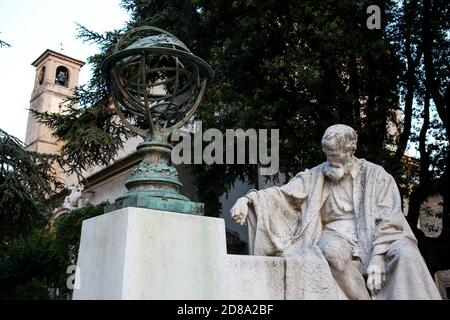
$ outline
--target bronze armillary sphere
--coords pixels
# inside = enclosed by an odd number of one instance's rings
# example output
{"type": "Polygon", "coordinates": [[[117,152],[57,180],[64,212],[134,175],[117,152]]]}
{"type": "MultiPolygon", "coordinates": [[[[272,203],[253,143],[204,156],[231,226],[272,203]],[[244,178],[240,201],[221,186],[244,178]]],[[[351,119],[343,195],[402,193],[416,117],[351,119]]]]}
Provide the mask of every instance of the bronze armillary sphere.
{"type": "Polygon", "coordinates": [[[124,125],[145,139],[137,148],[142,157],[141,163],[133,169],[126,183],[128,191],[124,196],[118,198],[113,205],[107,207],[106,211],[132,206],[185,213],[203,214],[203,204],[193,202],[178,192],[182,185],[178,179],[177,170],[170,165],[170,154],[172,147],[168,141],[170,133],[184,124],[192,117],[198,107],[207,85],[212,81],[213,73],[209,65],[204,61],[190,52],[186,45],[173,35],[161,29],[147,26],[133,29],[124,35],[117,43],[112,54],[103,61],[101,69],[111,92],[116,111],[124,125]],[[133,124],[127,119],[134,118],[133,124]]]}
{"type": "Polygon", "coordinates": [[[209,65],[204,61],[190,52],[186,45],[173,35],[163,30],[153,27],[141,27],[132,30],[126,34],[117,42],[112,55],[105,59],[101,68],[111,88],[115,101],[132,114],[145,120],[147,128],[143,129],[131,124],[124,116],[120,107],[116,105],[117,111],[123,122],[136,133],[146,138],[150,138],[163,132],[167,132],[180,127],[192,117],[200,102],[207,84],[213,79],[213,73],[209,65]],[[143,32],[153,34],[139,39],[122,49],[132,36],[143,32]]]}

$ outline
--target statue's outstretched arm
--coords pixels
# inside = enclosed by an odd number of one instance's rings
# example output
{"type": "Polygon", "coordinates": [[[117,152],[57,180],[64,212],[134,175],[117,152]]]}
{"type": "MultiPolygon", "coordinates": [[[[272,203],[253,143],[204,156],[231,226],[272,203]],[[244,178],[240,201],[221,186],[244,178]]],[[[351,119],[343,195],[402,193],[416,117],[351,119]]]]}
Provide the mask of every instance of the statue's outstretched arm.
{"type": "Polygon", "coordinates": [[[233,220],[237,223],[243,225],[248,217],[249,211],[253,206],[254,202],[258,199],[258,195],[262,192],[266,195],[270,195],[270,198],[279,202],[292,204],[300,210],[300,205],[303,200],[307,198],[309,191],[309,181],[310,171],[306,170],[297,175],[286,184],[280,187],[275,186],[259,191],[252,189],[244,196],[238,199],[233,207],[231,208],[230,213],[233,220]]]}

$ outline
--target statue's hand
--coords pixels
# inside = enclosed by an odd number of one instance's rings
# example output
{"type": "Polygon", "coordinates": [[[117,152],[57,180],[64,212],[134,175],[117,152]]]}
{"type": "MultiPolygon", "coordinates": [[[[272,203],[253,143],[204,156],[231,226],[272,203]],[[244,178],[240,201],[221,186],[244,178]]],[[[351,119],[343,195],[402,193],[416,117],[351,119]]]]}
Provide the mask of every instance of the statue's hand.
{"type": "Polygon", "coordinates": [[[384,255],[376,255],[372,257],[367,270],[368,276],[367,282],[367,286],[373,297],[378,294],[383,286],[386,280],[384,255]]]}
{"type": "Polygon", "coordinates": [[[248,214],[248,209],[249,211],[248,205],[250,200],[249,199],[245,197],[241,197],[236,201],[235,205],[231,208],[230,213],[233,220],[241,225],[243,225],[244,224],[248,214]]]}

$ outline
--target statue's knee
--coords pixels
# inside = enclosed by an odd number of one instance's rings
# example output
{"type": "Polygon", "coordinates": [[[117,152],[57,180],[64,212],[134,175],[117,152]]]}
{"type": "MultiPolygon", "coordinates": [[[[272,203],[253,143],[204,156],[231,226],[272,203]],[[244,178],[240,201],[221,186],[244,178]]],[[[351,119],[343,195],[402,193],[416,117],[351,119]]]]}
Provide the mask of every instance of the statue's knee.
{"type": "Polygon", "coordinates": [[[387,252],[387,256],[388,260],[397,259],[404,261],[413,262],[417,261],[418,258],[421,258],[421,255],[417,247],[416,247],[407,241],[401,240],[399,240],[399,242],[392,246],[392,248],[387,252]]]}
{"type": "Polygon", "coordinates": [[[344,271],[347,263],[350,260],[345,251],[342,247],[341,249],[339,246],[328,244],[329,245],[325,245],[319,246],[324,256],[328,262],[331,268],[337,271],[344,271]]]}

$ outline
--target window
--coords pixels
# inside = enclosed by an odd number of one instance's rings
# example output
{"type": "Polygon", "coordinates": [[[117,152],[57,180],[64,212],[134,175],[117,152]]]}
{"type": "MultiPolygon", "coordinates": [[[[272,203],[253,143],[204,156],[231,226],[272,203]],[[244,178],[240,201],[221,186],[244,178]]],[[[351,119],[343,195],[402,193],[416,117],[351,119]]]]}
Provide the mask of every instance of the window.
{"type": "Polygon", "coordinates": [[[68,87],[69,73],[68,69],[67,68],[63,66],[59,66],[56,71],[55,79],[55,83],[62,86],[68,87]]]}
{"type": "Polygon", "coordinates": [[[45,66],[44,66],[40,69],[39,73],[38,80],[39,85],[43,84],[45,77],[45,66]]]}

